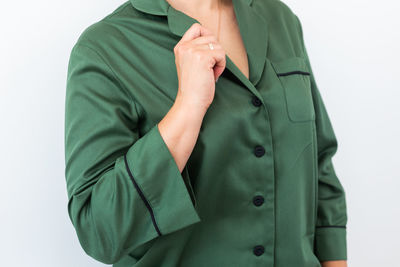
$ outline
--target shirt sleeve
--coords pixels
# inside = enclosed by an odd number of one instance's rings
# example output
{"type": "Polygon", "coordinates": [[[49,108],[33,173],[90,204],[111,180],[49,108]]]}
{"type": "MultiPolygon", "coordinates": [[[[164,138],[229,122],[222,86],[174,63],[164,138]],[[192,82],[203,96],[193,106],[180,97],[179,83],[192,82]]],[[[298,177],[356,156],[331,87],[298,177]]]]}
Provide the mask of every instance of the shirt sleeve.
{"type": "Polygon", "coordinates": [[[338,145],[337,140],[327,111],[316,82],[311,66],[303,36],[302,26],[297,16],[296,17],[300,31],[304,54],[310,74],[312,94],[316,116],[316,127],[318,159],[318,192],[317,215],[315,234],[315,254],[320,261],[337,260],[347,260],[347,246],[346,235],[347,213],[345,192],[343,187],[335,172],[334,166],[331,160],[337,151],[338,145]]]}
{"type": "Polygon", "coordinates": [[[98,261],[108,264],[115,263],[124,255],[143,244],[158,237],[186,227],[200,221],[196,208],[195,196],[186,169],[181,173],[174,159],[162,137],[156,124],[140,137],[138,123],[139,118],[137,103],[121,85],[114,72],[95,49],[78,42],[72,49],[68,66],[67,85],[65,105],[65,173],[68,195],[68,213],[82,247],[87,254],[98,261]]]}

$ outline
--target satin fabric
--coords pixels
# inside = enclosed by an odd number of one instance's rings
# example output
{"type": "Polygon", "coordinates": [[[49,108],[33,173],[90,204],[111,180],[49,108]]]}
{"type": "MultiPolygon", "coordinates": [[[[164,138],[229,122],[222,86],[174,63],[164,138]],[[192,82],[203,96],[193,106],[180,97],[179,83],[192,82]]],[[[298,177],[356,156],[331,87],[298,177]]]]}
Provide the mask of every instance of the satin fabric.
{"type": "Polygon", "coordinates": [[[131,0],[124,3],[108,15],[84,29],[72,49],[68,66],[65,109],[65,173],[68,197],[68,213],[80,243],[86,254],[98,261],[118,267],[180,266],[199,267],[243,266],[318,267],[323,260],[347,260],[346,237],[347,220],[345,192],[335,172],[332,160],[338,145],[328,114],[316,82],[304,42],[302,27],[297,15],[283,2],[274,0],[233,0],[235,13],[248,56],[250,75],[248,80],[228,56],[226,67],[216,84],[215,97],[204,118],[197,142],[183,172],[179,170],[157,127],[174,102],[178,88],[178,83],[173,48],[188,28],[197,20],[175,9],[163,0],[131,0]]]}

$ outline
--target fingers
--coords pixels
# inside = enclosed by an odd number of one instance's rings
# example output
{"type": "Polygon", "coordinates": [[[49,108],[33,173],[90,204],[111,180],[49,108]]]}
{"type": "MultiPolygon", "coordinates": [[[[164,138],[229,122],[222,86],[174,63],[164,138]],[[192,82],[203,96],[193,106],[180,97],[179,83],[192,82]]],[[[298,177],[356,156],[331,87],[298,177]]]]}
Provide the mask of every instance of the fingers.
{"type": "Polygon", "coordinates": [[[211,50],[212,57],[214,60],[214,62],[213,67],[215,80],[217,80],[224,70],[226,65],[226,55],[224,50],[222,49],[213,49],[215,50],[211,50]]]}
{"type": "Polygon", "coordinates": [[[208,29],[200,24],[198,23],[193,23],[189,29],[184,33],[180,41],[184,42],[192,40],[197,38],[201,36],[208,36],[214,39],[214,42],[217,42],[217,40],[213,32],[208,29]]]}
{"type": "Polygon", "coordinates": [[[203,35],[204,35],[205,28],[201,25],[199,23],[195,23],[191,25],[191,26],[183,35],[180,41],[180,42],[184,42],[192,40],[203,35]]]}
{"type": "Polygon", "coordinates": [[[205,27],[201,25],[199,26],[201,26],[201,30],[200,32],[201,36],[214,36],[214,33],[205,27]]]}
{"type": "Polygon", "coordinates": [[[216,35],[208,35],[206,36],[201,36],[191,41],[191,43],[196,44],[204,44],[213,43],[213,44],[215,48],[215,44],[218,44],[219,46],[219,42],[215,36],[216,35]]]}
{"type": "Polygon", "coordinates": [[[209,63],[212,67],[214,72],[215,80],[221,75],[226,65],[226,59],[225,52],[221,45],[217,39],[213,32],[198,23],[194,23],[183,35],[181,39],[175,47],[176,52],[179,48],[185,47],[193,52],[198,50],[201,54],[205,53],[203,58],[208,58],[209,63]],[[210,49],[209,42],[213,44],[214,49],[210,49]]]}

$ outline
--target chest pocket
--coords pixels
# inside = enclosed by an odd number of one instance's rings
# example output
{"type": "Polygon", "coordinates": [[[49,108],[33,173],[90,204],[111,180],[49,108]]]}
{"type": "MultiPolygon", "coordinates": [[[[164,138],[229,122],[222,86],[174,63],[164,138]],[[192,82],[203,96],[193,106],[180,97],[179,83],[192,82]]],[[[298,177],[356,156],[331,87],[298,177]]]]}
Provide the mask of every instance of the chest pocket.
{"type": "Polygon", "coordinates": [[[288,118],[293,122],[303,122],[315,120],[315,114],[311,91],[311,84],[310,73],[307,67],[305,59],[300,57],[293,57],[281,61],[271,62],[274,69],[282,85],[285,97],[288,118]]]}

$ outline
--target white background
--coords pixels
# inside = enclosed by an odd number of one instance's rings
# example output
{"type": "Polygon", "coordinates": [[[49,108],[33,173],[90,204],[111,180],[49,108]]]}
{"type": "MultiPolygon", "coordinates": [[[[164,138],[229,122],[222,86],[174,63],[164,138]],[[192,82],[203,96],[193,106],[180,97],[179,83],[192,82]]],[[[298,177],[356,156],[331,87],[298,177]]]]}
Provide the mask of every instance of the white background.
{"type": "MultiPolygon", "coordinates": [[[[1,180],[0,189],[0,240],[1,266],[52,266],[105,266],[86,255],[81,248],[67,213],[67,197],[64,170],[64,109],[66,74],[70,50],[82,31],[117,8],[123,1],[112,1],[96,0],[55,2],[48,0],[35,1],[1,1],[0,29],[1,36],[0,49],[0,112],[1,116],[0,147],[1,180]]],[[[336,171],[346,191],[348,210],[348,264],[355,267],[399,266],[400,238],[400,171],[400,78],[400,6],[396,0],[367,1],[363,0],[309,1],[285,0],[286,4],[297,14],[302,22],[305,40],[315,76],[337,136],[339,146],[334,161],[336,171]]]]}

